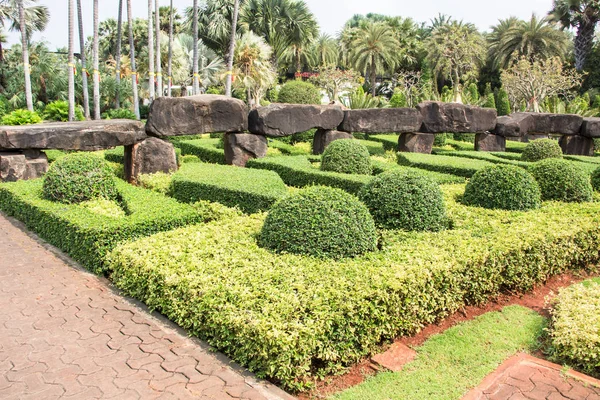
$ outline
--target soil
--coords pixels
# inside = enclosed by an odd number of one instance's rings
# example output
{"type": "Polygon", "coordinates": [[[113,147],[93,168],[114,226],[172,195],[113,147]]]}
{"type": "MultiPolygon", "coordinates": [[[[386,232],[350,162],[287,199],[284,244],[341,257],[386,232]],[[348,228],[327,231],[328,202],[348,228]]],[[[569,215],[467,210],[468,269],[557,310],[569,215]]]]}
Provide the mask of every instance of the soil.
{"type": "MultiPolygon", "coordinates": [[[[428,325],[414,336],[399,338],[395,341],[413,348],[419,346],[432,336],[440,333],[457,324],[474,319],[476,317],[491,311],[498,311],[509,305],[520,305],[531,309],[546,317],[549,317],[548,301],[554,297],[560,289],[593,277],[599,276],[599,273],[589,273],[582,271],[572,271],[551,278],[544,284],[537,287],[530,293],[510,295],[504,294],[482,306],[469,306],[435,324],[428,325]]],[[[316,387],[312,391],[298,395],[299,400],[323,399],[333,394],[359,384],[368,377],[376,374],[382,369],[368,358],[348,369],[344,375],[327,377],[322,381],[317,382],[316,387]]]]}

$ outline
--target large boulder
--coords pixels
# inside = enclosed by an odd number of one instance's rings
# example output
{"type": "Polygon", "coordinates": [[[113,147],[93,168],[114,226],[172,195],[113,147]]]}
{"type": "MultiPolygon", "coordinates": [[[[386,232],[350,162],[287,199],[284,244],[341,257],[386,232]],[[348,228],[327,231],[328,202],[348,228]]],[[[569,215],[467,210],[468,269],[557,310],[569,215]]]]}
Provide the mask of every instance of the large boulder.
{"type": "Polygon", "coordinates": [[[475,146],[475,151],[494,152],[502,152],[506,151],[506,137],[494,134],[481,133],[476,135],[475,146]]]}
{"type": "Polygon", "coordinates": [[[150,136],[163,137],[190,135],[221,132],[242,132],[247,130],[247,110],[244,102],[235,98],[219,95],[198,95],[187,97],[161,97],[154,100],[150,108],[149,115],[146,126],[146,131],[150,136]]]}
{"type": "Polygon", "coordinates": [[[417,110],[413,108],[386,108],[384,109],[370,109],[350,110],[344,111],[344,119],[339,128],[339,130],[347,132],[376,133],[407,133],[418,132],[422,123],[421,113],[417,110]]]}
{"type": "Polygon", "coordinates": [[[532,113],[514,113],[512,117],[520,117],[530,115],[533,119],[533,125],[529,128],[529,133],[544,134],[579,135],[583,122],[583,117],[578,115],[570,114],[532,113]]]}
{"type": "Polygon", "coordinates": [[[580,135],[585,137],[592,138],[600,138],[600,118],[594,117],[584,118],[580,133],[580,135]]]}
{"type": "Polygon", "coordinates": [[[313,141],[313,154],[317,155],[322,154],[327,147],[334,141],[344,139],[353,139],[353,137],[350,133],[333,130],[328,130],[320,129],[316,131],[313,141]]]}
{"type": "Polygon", "coordinates": [[[559,143],[561,147],[564,154],[571,155],[594,156],[594,140],[591,138],[580,136],[572,136],[566,135],[561,137],[559,143]]]}
{"type": "Polygon", "coordinates": [[[418,105],[417,108],[421,113],[423,122],[420,131],[426,133],[484,133],[492,130],[496,127],[497,112],[495,109],[487,108],[482,108],[455,103],[429,102],[425,102],[418,105]]]}
{"type": "Polygon", "coordinates": [[[231,133],[225,135],[224,143],[225,157],[227,164],[241,167],[245,167],[249,159],[262,158],[266,156],[268,145],[267,140],[264,136],[252,134],[235,133],[231,133]]]}
{"type": "Polygon", "coordinates": [[[431,134],[423,133],[404,133],[399,136],[398,151],[401,152],[406,152],[427,154],[431,154],[433,146],[435,139],[435,135],[431,134]]]}
{"type": "Polygon", "coordinates": [[[529,130],[533,127],[534,121],[533,117],[528,114],[514,114],[509,116],[502,116],[497,118],[496,126],[493,132],[494,134],[509,138],[510,137],[522,137],[528,134],[529,130]]]}
{"type": "Polygon", "coordinates": [[[125,158],[124,162],[125,168],[125,177],[128,182],[136,184],[137,178],[140,174],[150,174],[160,172],[168,173],[178,170],[178,165],[175,150],[173,144],[157,138],[150,137],[143,141],[134,145],[125,147],[125,158]]]}
{"type": "Polygon", "coordinates": [[[96,121],[66,122],[47,123],[19,126],[0,126],[0,150],[6,149],[10,150],[17,149],[48,149],[93,151],[131,145],[143,141],[146,137],[143,124],[139,121],[127,120],[98,120],[96,121]]]}
{"type": "Polygon", "coordinates": [[[0,182],[12,182],[22,180],[36,179],[41,177],[48,171],[48,161],[46,156],[44,153],[40,153],[16,151],[8,152],[2,151],[0,154],[0,182]]]}
{"type": "Polygon", "coordinates": [[[337,129],[344,117],[344,113],[341,107],[333,105],[324,106],[314,105],[286,104],[271,104],[265,107],[260,107],[251,111],[249,115],[248,126],[250,132],[256,134],[271,137],[281,137],[288,136],[306,131],[313,128],[330,130],[337,129]]]}

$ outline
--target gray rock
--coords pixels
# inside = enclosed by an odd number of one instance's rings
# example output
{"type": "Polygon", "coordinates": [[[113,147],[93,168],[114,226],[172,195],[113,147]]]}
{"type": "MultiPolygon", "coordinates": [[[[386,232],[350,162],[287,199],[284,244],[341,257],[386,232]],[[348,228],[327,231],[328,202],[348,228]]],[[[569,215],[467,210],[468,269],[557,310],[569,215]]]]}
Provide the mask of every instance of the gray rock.
{"type": "Polygon", "coordinates": [[[26,179],[27,173],[27,160],[24,154],[16,153],[0,152],[0,181],[5,182],[13,182],[26,179]]]}
{"type": "Polygon", "coordinates": [[[370,109],[350,110],[344,111],[344,120],[338,129],[347,132],[376,133],[408,133],[417,132],[421,128],[422,120],[421,114],[417,109],[411,108],[386,108],[384,109],[370,109]]]}
{"type": "Polygon", "coordinates": [[[241,167],[245,167],[248,160],[252,159],[265,157],[267,152],[267,139],[261,135],[238,133],[240,134],[230,133],[225,136],[224,143],[225,157],[227,164],[241,167]]]}
{"type": "Polygon", "coordinates": [[[533,113],[514,113],[513,117],[529,115],[533,117],[533,126],[529,129],[529,133],[540,134],[551,134],[574,135],[579,135],[583,122],[583,117],[578,115],[568,114],[533,113]]]}
{"type": "Polygon", "coordinates": [[[571,155],[594,156],[594,142],[592,138],[585,137],[581,136],[571,136],[566,135],[562,136],[559,142],[564,154],[571,155]]]}
{"type": "Polygon", "coordinates": [[[600,118],[591,117],[589,118],[584,118],[580,134],[585,137],[592,138],[600,138],[600,118]]]}
{"type": "Polygon", "coordinates": [[[506,137],[494,134],[481,133],[476,135],[475,146],[475,151],[494,152],[502,152],[506,151],[506,137]]]}
{"type": "Polygon", "coordinates": [[[242,132],[247,130],[247,110],[244,102],[234,98],[218,95],[199,95],[187,97],[160,97],[152,102],[146,127],[146,131],[150,136],[163,137],[189,135],[220,132],[242,132]]]}
{"type": "Polygon", "coordinates": [[[27,164],[27,168],[26,175],[25,179],[34,179],[41,178],[48,171],[49,165],[47,157],[45,153],[41,153],[38,157],[33,158],[29,158],[26,153],[27,164]]]}
{"type": "Polygon", "coordinates": [[[314,105],[272,104],[266,107],[260,107],[251,111],[249,115],[248,125],[250,133],[272,137],[281,137],[288,136],[306,131],[313,128],[330,130],[337,129],[345,116],[341,107],[333,105],[324,106],[314,105]]]}
{"type": "Polygon", "coordinates": [[[93,151],[135,144],[146,138],[142,122],[129,120],[100,120],[95,121],[44,123],[32,125],[18,126],[0,126],[0,149],[48,149],[93,151]]]}
{"type": "Polygon", "coordinates": [[[126,181],[136,184],[139,174],[150,174],[160,172],[167,173],[177,171],[178,167],[175,150],[173,144],[157,138],[150,137],[142,142],[129,146],[125,146],[125,157],[124,164],[126,181]]]}
{"type": "Polygon", "coordinates": [[[527,134],[524,138],[524,142],[528,143],[529,142],[536,140],[543,139],[549,139],[551,135],[547,134],[527,134]]]}
{"type": "Polygon", "coordinates": [[[528,114],[515,114],[508,116],[502,116],[497,118],[496,126],[492,133],[505,137],[522,137],[526,135],[533,126],[534,120],[532,116],[528,114]]]}
{"type": "Polygon", "coordinates": [[[317,155],[322,154],[327,147],[334,141],[344,139],[353,139],[352,134],[335,130],[328,130],[320,129],[316,131],[313,141],[313,154],[317,155]]]}
{"type": "Polygon", "coordinates": [[[401,152],[406,152],[427,154],[431,154],[435,138],[435,135],[426,133],[404,133],[399,136],[398,151],[401,152]]]}
{"type": "Polygon", "coordinates": [[[425,102],[418,105],[417,108],[421,113],[423,121],[420,131],[427,133],[484,133],[493,130],[496,125],[497,113],[495,109],[487,108],[482,108],[455,103],[429,102],[425,102]]]}

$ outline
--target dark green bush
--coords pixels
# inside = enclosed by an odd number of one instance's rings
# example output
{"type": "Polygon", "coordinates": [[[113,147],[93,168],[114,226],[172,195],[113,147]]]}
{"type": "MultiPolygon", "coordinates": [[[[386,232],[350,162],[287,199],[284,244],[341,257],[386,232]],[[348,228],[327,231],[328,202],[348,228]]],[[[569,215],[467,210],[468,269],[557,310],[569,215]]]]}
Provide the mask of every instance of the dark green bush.
{"type": "Polygon", "coordinates": [[[434,144],[435,147],[442,147],[446,145],[446,141],[448,137],[448,134],[442,133],[444,134],[437,134],[435,135],[434,144]]]}
{"type": "Polygon", "coordinates": [[[443,196],[439,186],[434,180],[423,174],[414,171],[400,169],[389,171],[377,176],[363,187],[359,195],[360,199],[366,204],[378,227],[386,229],[401,229],[411,231],[438,231],[447,227],[447,221],[443,196]]]}
{"type": "Polygon", "coordinates": [[[321,95],[319,89],[311,83],[298,80],[289,81],[282,86],[279,92],[277,99],[278,103],[301,104],[321,104],[321,95]]]}
{"type": "Polygon", "coordinates": [[[270,211],[267,216],[259,238],[259,244],[264,247],[280,253],[288,253],[306,255],[322,258],[333,258],[354,257],[376,249],[376,231],[373,219],[365,205],[360,202],[357,198],[339,189],[319,186],[304,189],[285,198],[277,203],[270,211]]]}
{"type": "Polygon", "coordinates": [[[474,143],[475,141],[475,134],[465,133],[454,133],[453,136],[453,140],[461,142],[474,143]]]}
{"type": "Polygon", "coordinates": [[[592,186],[594,190],[599,191],[600,191],[600,167],[599,167],[592,173],[591,180],[592,186]]]}
{"type": "Polygon", "coordinates": [[[34,124],[42,122],[42,119],[37,112],[33,111],[29,111],[24,109],[19,109],[13,111],[10,113],[3,116],[1,120],[2,125],[11,125],[13,126],[34,124]]]}
{"type": "Polygon", "coordinates": [[[530,142],[525,148],[522,154],[522,160],[529,162],[535,162],[546,159],[551,158],[563,158],[563,153],[561,148],[557,141],[552,139],[539,139],[530,142]]]}
{"type": "Polygon", "coordinates": [[[477,172],[467,184],[463,200],[464,204],[491,209],[518,210],[527,210],[539,208],[541,204],[541,193],[539,185],[531,174],[520,167],[507,165],[496,165],[487,167],[477,172]]]}
{"type": "MultiPolygon", "coordinates": [[[[69,114],[69,105],[67,101],[62,101],[58,100],[47,104],[44,109],[43,115],[43,119],[50,121],[67,122],[69,114]]],[[[80,106],[76,106],[75,109],[75,119],[79,121],[85,120],[83,112],[80,106]]]]}
{"type": "Polygon", "coordinates": [[[565,160],[551,158],[537,162],[533,165],[529,169],[537,181],[541,188],[542,200],[549,201],[549,200],[571,202],[584,202],[591,201],[593,197],[593,189],[591,184],[590,175],[570,162],[565,160]]]}
{"type": "Polygon", "coordinates": [[[409,166],[427,170],[439,172],[469,178],[478,171],[486,167],[494,164],[486,160],[440,155],[413,153],[397,153],[397,160],[400,165],[409,166]]]}
{"type": "Polygon", "coordinates": [[[369,149],[357,140],[349,139],[333,141],[325,150],[322,156],[321,170],[326,171],[350,174],[357,174],[368,175],[372,174],[372,168],[369,149]]]}
{"type": "Polygon", "coordinates": [[[188,140],[174,141],[173,143],[175,147],[181,149],[182,155],[193,155],[198,157],[201,161],[209,163],[220,164],[225,164],[225,154],[223,148],[219,148],[221,139],[196,139],[194,140],[188,140]]]}
{"type": "Polygon", "coordinates": [[[129,109],[125,109],[121,108],[122,109],[111,109],[102,114],[102,118],[105,119],[127,119],[136,120],[136,117],[134,112],[129,109]]]}
{"type": "Polygon", "coordinates": [[[53,163],[44,177],[43,190],[44,197],[49,200],[65,203],[77,203],[98,198],[117,199],[117,190],[115,180],[115,176],[107,162],[96,155],[86,153],[75,153],[64,156],[53,163]]]}

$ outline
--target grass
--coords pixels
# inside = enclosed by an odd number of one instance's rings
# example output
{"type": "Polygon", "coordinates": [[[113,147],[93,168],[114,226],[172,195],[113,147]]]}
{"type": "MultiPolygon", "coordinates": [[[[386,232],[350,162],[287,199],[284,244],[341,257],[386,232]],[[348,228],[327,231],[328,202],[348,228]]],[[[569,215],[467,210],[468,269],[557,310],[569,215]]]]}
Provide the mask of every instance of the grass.
{"type": "Polygon", "coordinates": [[[417,358],[398,373],[381,373],[361,384],[334,397],[338,400],[390,400],[394,399],[427,400],[457,400],[478,384],[504,361],[517,352],[523,350],[535,350],[538,346],[538,340],[546,325],[545,319],[535,312],[520,306],[509,306],[498,312],[487,313],[473,320],[459,325],[431,338],[417,349],[417,358]]]}

